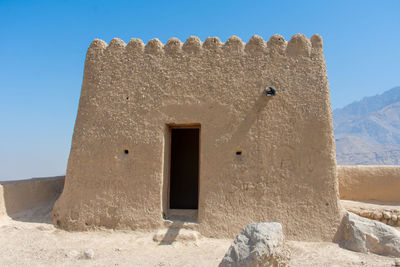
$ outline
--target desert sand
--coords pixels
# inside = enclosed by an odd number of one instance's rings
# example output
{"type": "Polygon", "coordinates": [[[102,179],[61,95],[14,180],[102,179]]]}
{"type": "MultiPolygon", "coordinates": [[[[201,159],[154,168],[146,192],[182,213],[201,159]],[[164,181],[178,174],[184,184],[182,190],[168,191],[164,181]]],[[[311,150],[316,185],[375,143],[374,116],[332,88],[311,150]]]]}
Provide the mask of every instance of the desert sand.
{"type": "MultiPolygon", "coordinates": [[[[35,209],[8,216],[4,215],[0,217],[0,266],[217,266],[233,240],[227,239],[212,239],[203,237],[195,241],[175,242],[168,244],[163,244],[153,241],[154,232],[100,230],[81,232],[69,232],[55,228],[50,222],[49,215],[52,205],[44,205],[35,209]],[[87,250],[91,250],[95,253],[92,259],[86,259],[83,254],[87,250]]],[[[362,254],[343,249],[334,243],[324,242],[303,242],[287,241],[292,253],[291,266],[394,266],[396,259],[372,254],[362,254]]]]}

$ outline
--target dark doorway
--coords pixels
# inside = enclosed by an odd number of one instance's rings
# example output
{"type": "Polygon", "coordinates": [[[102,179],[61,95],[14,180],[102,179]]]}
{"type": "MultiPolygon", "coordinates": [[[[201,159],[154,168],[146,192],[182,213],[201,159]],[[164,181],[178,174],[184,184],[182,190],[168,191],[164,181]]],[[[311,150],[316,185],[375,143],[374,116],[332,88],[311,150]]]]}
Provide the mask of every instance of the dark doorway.
{"type": "Polygon", "coordinates": [[[198,194],[199,160],[199,136],[200,128],[171,128],[171,147],[170,170],[170,184],[169,197],[170,209],[198,209],[198,194]]]}

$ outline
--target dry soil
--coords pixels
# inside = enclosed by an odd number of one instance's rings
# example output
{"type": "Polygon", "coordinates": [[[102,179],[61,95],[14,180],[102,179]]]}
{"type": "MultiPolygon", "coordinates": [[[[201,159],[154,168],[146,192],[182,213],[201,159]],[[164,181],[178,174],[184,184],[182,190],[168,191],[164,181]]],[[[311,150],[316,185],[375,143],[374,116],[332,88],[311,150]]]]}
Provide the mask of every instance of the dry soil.
{"type": "MultiPolygon", "coordinates": [[[[12,215],[13,219],[6,216],[0,217],[0,266],[217,266],[232,241],[227,239],[219,239],[201,238],[197,241],[175,242],[165,245],[153,241],[153,233],[134,231],[123,231],[101,230],[85,232],[67,232],[56,228],[49,222],[48,215],[49,207],[43,207],[32,211],[12,215]],[[85,259],[84,252],[89,249],[93,250],[95,256],[91,259],[85,259]]],[[[397,259],[370,254],[357,253],[340,248],[337,244],[326,242],[298,242],[288,241],[292,254],[291,266],[393,266],[397,259]]]]}

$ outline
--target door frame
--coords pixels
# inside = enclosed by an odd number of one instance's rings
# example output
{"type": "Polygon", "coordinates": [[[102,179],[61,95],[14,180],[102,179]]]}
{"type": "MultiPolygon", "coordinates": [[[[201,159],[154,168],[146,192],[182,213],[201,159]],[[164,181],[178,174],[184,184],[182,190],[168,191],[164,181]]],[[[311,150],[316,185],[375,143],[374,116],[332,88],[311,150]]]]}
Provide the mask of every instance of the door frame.
{"type": "Polygon", "coordinates": [[[163,205],[162,203],[163,211],[163,215],[164,219],[174,219],[175,216],[178,219],[197,220],[197,215],[200,205],[200,192],[201,152],[201,123],[171,123],[166,125],[166,132],[164,148],[165,153],[164,154],[164,180],[167,185],[164,190],[163,205]],[[170,209],[170,195],[171,173],[171,149],[172,133],[172,129],[199,129],[199,143],[198,176],[198,204],[197,209],[170,209]]]}

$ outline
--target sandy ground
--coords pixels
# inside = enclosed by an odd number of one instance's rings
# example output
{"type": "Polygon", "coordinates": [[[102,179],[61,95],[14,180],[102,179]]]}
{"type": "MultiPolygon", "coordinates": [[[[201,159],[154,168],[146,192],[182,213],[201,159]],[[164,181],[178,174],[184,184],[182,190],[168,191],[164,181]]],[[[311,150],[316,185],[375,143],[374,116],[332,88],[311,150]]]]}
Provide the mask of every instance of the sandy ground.
{"type": "MultiPolygon", "coordinates": [[[[5,216],[0,217],[0,266],[217,266],[233,240],[201,238],[197,241],[175,242],[165,245],[153,241],[154,233],[149,233],[134,231],[121,231],[103,230],[88,232],[68,232],[57,229],[49,222],[48,216],[49,206],[31,211],[13,215],[12,218],[5,216]],[[83,258],[84,250],[92,249],[94,253],[93,259],[87,259],[83,258]]],[[[363,254],[350,251],[340,248],[337,244],[325,242],[314,243],[310,242],[299,242],[289,241],[288,244],[292,252],[291,266],[394,266],[395,259],[371,254],[363,254]]]]}

